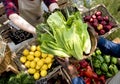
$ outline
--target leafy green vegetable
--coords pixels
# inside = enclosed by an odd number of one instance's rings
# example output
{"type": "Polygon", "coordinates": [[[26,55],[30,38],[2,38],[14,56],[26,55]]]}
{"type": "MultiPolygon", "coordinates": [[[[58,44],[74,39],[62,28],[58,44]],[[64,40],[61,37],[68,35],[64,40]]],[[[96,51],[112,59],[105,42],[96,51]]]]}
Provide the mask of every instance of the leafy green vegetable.
{"type": "Polygon", "coordinates": [[[40,43],[42,52],[47,53],[53,54],[57,56],[64,57],[69,57],[73,56],[75,58],[79,60],[83,59],[83,53],[84,51],[87,55],[88,54],[90,53],[91,45],[90,38],[89,34],[87,30],[87,24],[82,22],[82,21],[79,11],[76,12],[71,14],[70,16],[68,13],[68,18],[66,19],[62,13],[61,11],[57,11],[53,13],[48,17],[47,22],[48,23],[42,23],[37,26],[37,31],[39,42],[40,43]],[[45,31],[44,33],[40,31],[45,31]]]}

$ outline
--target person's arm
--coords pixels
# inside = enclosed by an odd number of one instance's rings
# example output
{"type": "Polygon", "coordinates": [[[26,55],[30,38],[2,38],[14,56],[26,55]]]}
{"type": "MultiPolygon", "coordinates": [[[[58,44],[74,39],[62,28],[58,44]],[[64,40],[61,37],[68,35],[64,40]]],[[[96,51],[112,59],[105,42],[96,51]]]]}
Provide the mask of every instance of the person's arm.
{"type": "Polygon", "coordinates": [[[59,8],[59,7],[56,0],[43,0],[46,5],[51,12],[54,11],[54,10],[59,8]]]}
{"type": "Polygon", "coordinates": [[[97,46],[101,51],[102,53],[107,54],[112,56],[119,57],[120,59],[120,44],[118,44],[106,39],[107,38],[100,37],[98,38],[98,42],[97,46]]]}
{"type": "Polygon", "coordinates": [[[18,14],[14,13],[14,14],[9,15],[9,19],[17,26],[21,29],[30,33],[35,34],[36,34],[36,30],[35,27],[30,24],[20,16],[18,14]]]}
{"type": "Polygon", "coordinates": [[[15,3],[11,0],[4,0],[3,2],[5,9],[6,14],[9,19],[17,26],[21,29],[30,33],[35,34],[36,34],[36,30],[35,27],[34,27],[25,20],[20,16],[18,14],[17,9],[16,5],[17,7],[17,3],[15,3]]]}

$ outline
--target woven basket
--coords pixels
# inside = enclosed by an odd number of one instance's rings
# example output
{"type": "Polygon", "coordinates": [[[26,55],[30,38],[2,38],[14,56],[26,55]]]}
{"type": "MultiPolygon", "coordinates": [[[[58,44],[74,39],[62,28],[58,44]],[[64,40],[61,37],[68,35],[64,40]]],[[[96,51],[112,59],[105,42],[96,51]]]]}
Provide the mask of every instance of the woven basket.
{"type": "Polygon", "coordinates": [[[54,70],[47,75],[47,76],[40,79],[36,81],[36,84],[68,84],[72,84],[70,75],[68,73],[62,66],[56,66],[58,67],[54,68],[54,70]],[[54,83],[56,82],[51,80],[55,79],[58,80],[58,78],[61,74],[62,78],[63,79],[66,81],[60,81],[60,83],[54,83]],[[51,83],[51,81],[52,81],[52,82],[51,83]],[[65,82],[66,82],[67,83],[65,83],[65,82]]]}
{"type": "Polygon", "coordinates": [[[98,5],[94,7],[93,7],[87,11],[82,13],[83,18],[85,16],[94,14],[96,11],[101,11],[102,13],[103,18],[104,16],[108,16],[110,21],[116,26],[114,27],[108,32],[107,32],[103,35],[100,36],[106,37],[113,31],[117,28],[119,24],[118,21],[116,21],[112,15],[111,15],[107,9],[104,4],[100,4],[98,5]]]}
{"type": "Polygon", "coordinates": [[[18,74],[16,73],[20,73],[19,72],[16,65],[13,61],[11,56],[11,52],[9,46],[8,48],[8,44],[6,47],[4,60],[1,62],[0,67],[0,74],[1,74],[6,71],[13,71],[11,72],[18,74]]]}

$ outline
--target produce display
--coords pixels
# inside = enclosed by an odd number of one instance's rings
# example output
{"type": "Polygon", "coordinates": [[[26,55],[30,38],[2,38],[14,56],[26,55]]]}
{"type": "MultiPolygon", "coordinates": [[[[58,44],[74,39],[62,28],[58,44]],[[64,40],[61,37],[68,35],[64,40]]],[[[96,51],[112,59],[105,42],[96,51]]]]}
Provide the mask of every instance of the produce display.
{"type": "Polygon", "coordinates": [[[99,75],[105,75],[106,78],[109,78],[113,76],[118,73],[118,69],[117,65],[118,63],[118,59],[112,56],[102,54],[100,50],[98,48],[92,56],[92,60],[94,71],[99,75]]]}
{"type": "Polygon", "coordinates": [[[34,79],[36,79],[36,80],[40,78],[40,77],[44,77],[48,74],[47,70],[50,69],[52,64],[54,60],[54,56],[50,54],[48,54],[42,53],[39,45],[31,45],[29,50],[28,48],[27,50],[27,48],[22,51],[22,56],[20,58],[20,62],[24,64],[27,69],[28,73],[32,75],[33,75],[34,79]]]}
{"type": "Polygon", "coordinates": [[[109,20],[109,16],[105,15],[107,16],[103,16],[101,11],[97,11],[91,15],[84,16],[84,20],[87,24],[88,22],[88,25],[91,25],[95,30],[98,34],[99,35],[103,35],[107,32],[109,32],[114,26],[115,28],[115,24],[111,21],[109,20]]]}
{"type": "Polygon", "coordinates": [[[83,23],[81,16],[79,12],[79,11],[72,13],[74,14],[69,14],[69,11],[68,14],[68,18],[65,18],[61,11],[55,11],[55,12],[51,14],[48,18],[46,23],[42,23],[37,26],[38,41],[39,41],[41,48],[42,52],[53,54],[53,55],[61,57],[73,57],[77,60],[79,60],[83,59],[83,51],[85,54],[89,54],[91,49],[91,43],[89,34],[87,29],[88,27],[86,23],[83,23]],[[42,29],[42,33],[41,31],[42,29]]]}

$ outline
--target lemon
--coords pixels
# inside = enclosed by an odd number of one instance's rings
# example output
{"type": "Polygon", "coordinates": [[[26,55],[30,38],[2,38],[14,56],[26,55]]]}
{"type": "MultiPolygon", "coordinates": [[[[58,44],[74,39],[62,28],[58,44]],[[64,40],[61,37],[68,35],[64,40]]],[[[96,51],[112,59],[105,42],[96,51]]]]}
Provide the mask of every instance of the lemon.
{"type": "Polygon", "coordinates": [[[45,63],[49,63],[47,64],[52,63],[52,58],[48,57],[46,57],[45,62],[45,63]]]}
{"type": "Polygon", "coordinates": [[[36,62],[35,61],[31,61],[30,66],[31,68],[35,68],[36,64],[36,62]]]}
{"type": "Polygon", "coordinates": [[[33,44],[30,48],[30,50],[34,52],[36,50],[36,46],[34,45],[33,44]]]}
{"type": "Polygon", "coordinates": [[[44,77],[47,75],[47,71],[45,70],[41,70],[40,74],[43,78],[44,77]]]}
{"type": "Polygon", "coordinates": [[[25,56],[21,56],[20,59],[21,62],[24,63],[26,62],[26,57],[25,56]]]}
{"type": "Polygon", "coordinates": [[[34,79],[37,80],[40,78],[40,74],[37,72],[35,73],[34,74],[34,79]]]}
{"type": "Polygon", "coordinates": [[[39,44],[37,47],[37,51],[40,51],[41,50],[39,44]]]}
{"type": "Polygon", "coordinates": [[[39,57],[40,57],[41,53],[40,51],[35,51],[34,56],[39,57]]]}
{"type": "Polygon", "coordinates": [[[24,49],[22,53],[25,57],[26,56],[29,54],[29,50],[28,49],[24,49]]]}
{"type": "Polygon", "coordinates": [[[40,59],[44,62],[45,62],[45,59],[43,58],[40,59]]]}
{"type": "Polygon", "coordinates": [[[54,55],[50,54],[48,54],[48,57],[53,58],[54,58],[54,55]]]}
{"type": "Polygon", "coordinates": [[[27,60],[31,61],[34,60],[34,56],[32,55],[28,55],[27,58],[27,60]]]}
{"type": "Polygon", "coordinates": [[[39,70],[41,67],[42,66],[36,65],[35,69],[39,70]]]}
{"type": "Polygon", "coordinates": [[[47,54],[43,53],[40,55],[44,58],[48,57],[47,56],[47,54]]]}
{"type": "Polygon", "coordinates": [[[29,74],[33,74],[37,71],[35,69],[31,68],[29,68],[28,71],[29,74]]]}
{"type": "Polygon", "coordinates": [[[41,68],[41,70],[47,70],[48,68],[48,67],[45,63],[41,68]]]}
{"type": "Polygon", "coordinates": [[[48,68],[51,68],[52,64],[53,63],[49,63],[48,66],[48,68]]]}
{"type": "Polygon", "coordinates": [[[39,60],[37,63],[37,65],[41,67],[44,63],[42,60],[39,60]]]}
{"type": "Polygon", "coordinates": [[[31,61],[30,63],[30,61],[26,61],[25,64],[25,65],[28,69],[30,66],[31,61]]]}
{"type": "Polygon", "coordinates": [[[29,54],[34,56],[34,52],[30,51],[29,54]]]}
{"type": "Polygon", "coordinates": [[[34,59],[35,63],[36,62],[40,60],[40,58],[36,57],[34,59]]]}

